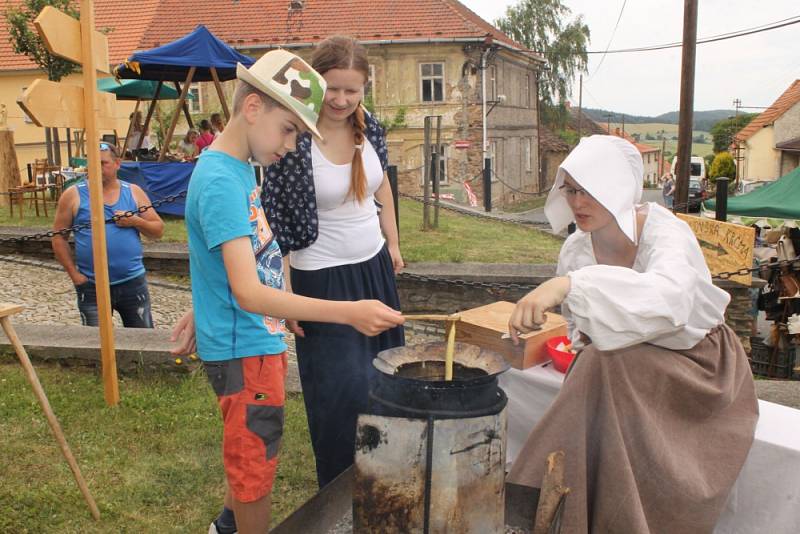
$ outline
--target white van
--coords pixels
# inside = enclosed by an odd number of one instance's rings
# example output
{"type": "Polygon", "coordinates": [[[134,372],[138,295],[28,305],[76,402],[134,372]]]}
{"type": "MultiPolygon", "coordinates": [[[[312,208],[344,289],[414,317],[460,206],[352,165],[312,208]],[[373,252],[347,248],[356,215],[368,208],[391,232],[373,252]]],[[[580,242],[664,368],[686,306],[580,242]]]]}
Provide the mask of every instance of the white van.
{"type": "MultiPolygon", "coordinates": [[[[698,156],[692,156],[690,162],[690,180],[696,180],[702,182],[706,175],[705,162],[703,158],[698,156]]],[[[677,160],[677,156],[675,156],[672,161],[671,170],[673,176],[677,176],[676,170],[677,160]]]]}

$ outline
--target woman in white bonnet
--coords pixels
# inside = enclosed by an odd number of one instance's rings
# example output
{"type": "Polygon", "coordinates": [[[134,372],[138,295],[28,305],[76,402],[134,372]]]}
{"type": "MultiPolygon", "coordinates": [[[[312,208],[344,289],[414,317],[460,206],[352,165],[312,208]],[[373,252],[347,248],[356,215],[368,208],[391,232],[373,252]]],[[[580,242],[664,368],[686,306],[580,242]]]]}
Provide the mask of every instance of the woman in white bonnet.
{"type": "Polygon", "coordinates": [[[567,239],[560,253],[557,275],[519,300],[508,326],[514,339],[544,322],[544,312],[560,306],[570,326],[570,337],[579,352],[553,405],[534,429],[510,472],[509,482],[537,487],[541,484],[547,454],[561,449],[566,455],[565,485],[570,487],[563,522],[563,533],[711,533],[752,443],[758,411],[751,370],[740,341],[723,320],[729,295],[714,285],[696,239],[689,226],[656,203],[641,204],[643,169],[641,157],[633,144],[614,136],[594,136],[583,139],[560,166],[544,210],[556,233],[575,220],[578,230],[567,239]]]}

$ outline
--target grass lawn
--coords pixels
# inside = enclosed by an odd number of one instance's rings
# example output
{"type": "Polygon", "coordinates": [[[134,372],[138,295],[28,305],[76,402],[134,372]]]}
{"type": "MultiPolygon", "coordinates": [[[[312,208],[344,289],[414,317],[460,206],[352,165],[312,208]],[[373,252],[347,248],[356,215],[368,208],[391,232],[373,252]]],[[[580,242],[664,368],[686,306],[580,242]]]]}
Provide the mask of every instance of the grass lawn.
{"type": "Polygon", "coordinates": [[[548,195],[546,194],[540,196],[530,197],[526,200],[510,205],[503,207],[503,212],[516,213],[520,213],[544,207],[548,195]]]}
{"type": "MultiPolygon", "coordinates": [[[[547,233],[528,227],[468,217],[441,210],[439,229],[426,232],[421,231],[422,221],[422,204],[409,200],[400,200],[400,220],[401,248],[405,262],[455,262],[516,263],[555,263],[562,240],[547,233]]],[[[165,218],[165,231],[163,242],[186,242],[186,231],[182,218],[165,218]]],[[[27,217],[21,225],[17,219],[10,220],[7,208],[0,208],[0,226],[50,226],[53,222],[44,218],[27,217]]],[[[544,198],[530,201],[544,203],[544,198]]],[[[532,209],[539,206],[532,204],[525,209],[532,209]]]]}
{"type": "MultiPolygon", "coordinates": [[[[113,409],[105,406],[100,378],[93,371],[39,364],[36,370],[101,512],[101,522],[93,521],[18,363],[4,356],[0,361],[0,467],[2,482],[0,488],[0,532],[51,533],[204,532],[221,507],[224,485],[220,448],[221,424],[215,399],[202,371],[184,377],[156,376],[123,378],[120,384],[121,404],[113,409]]],[[[287,399],[286,425],[279,469],[273,496],[273,526],[315,493],[316,482],[302,396],[294,395],[287,399]]]]}

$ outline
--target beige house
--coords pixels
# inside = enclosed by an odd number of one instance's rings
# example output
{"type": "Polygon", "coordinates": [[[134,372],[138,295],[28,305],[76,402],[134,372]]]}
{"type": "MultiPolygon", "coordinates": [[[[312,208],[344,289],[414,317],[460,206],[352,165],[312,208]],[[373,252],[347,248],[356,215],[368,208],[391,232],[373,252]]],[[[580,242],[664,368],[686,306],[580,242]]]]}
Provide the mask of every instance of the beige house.
{"type": "Polygon", "coordinates": [[[737,162],[737,177],[747,181],[764,181],[775,180],[800,166],[800,79],[798,79],[768,108],[737,133],[731,150],[737,162]]]}
{"type": "MultiPolygon", "coordinates": [[[[370,60],[369,94],[377,116],[392,127],[388,136],[390,163],[398,167],[402,192],[415,195],[421,193],[423,154],[423,125],[425,116],[442,116],[441,172],[446,189],[463,196],[463,181],[472,179],[472,189],[481,197],[484,129],[483,108],[488,112],[485,124],[486,155],[494,168],[492,191],[495,203],[514,201],[524,193],[542,191],[544,183],[540,180],[537,73],[544,61],[514,41],[455,0],[360,0],[347,3],[347,13],[338,0],[247,2],[222,3],[208,0],[180,3],[157,0],[141,0],[133,12],[116,0],[96,0],[97,26],[108,29],[111,63],[119,63],[134,51],[159,46],[187,34],[199,24],[205,24],[217,37],[254,58],[277,46],[287,48],[308,59],[315,43],[332,34],[352,35],[366,45],[370,60]]],[[[6,40],[0,44],[0,102],[7,104],[15,133],[20,167],[44,154],[44,131],[26,122],[14,100],[33,78],[43,76],[28,59],[14,54],[6,40]]],[[[197,118],[221,110],[212,84],[194,84],[191,89],[197,99],[189,104],[197,118]]],[[[118,103],[119,135],[125,134],[131,103],[118,103]]],[[[179,136],[187,127],[182,118],[176,131],[179,136]]],[[[233,83],[224,83],[225,93],[232,93],[233,83]]]]}

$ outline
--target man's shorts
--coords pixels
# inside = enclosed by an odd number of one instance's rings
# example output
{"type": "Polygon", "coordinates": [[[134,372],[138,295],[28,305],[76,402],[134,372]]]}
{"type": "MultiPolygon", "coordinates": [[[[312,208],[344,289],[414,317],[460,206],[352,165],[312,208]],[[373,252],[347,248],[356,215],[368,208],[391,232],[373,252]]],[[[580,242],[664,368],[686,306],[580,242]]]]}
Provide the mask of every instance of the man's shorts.
{"type": "Polygon", "coordinates": [[[278,461],[278,453],[283,432],[285,395],[284,382],[287,370],[287,354],[258,356],[216,362],[206,361],[204,366],[210,382],[217,396],[223,419],[223,463],[229,487],[235,499],[241,502],[254,502],[271,493],[278,461]]]}

